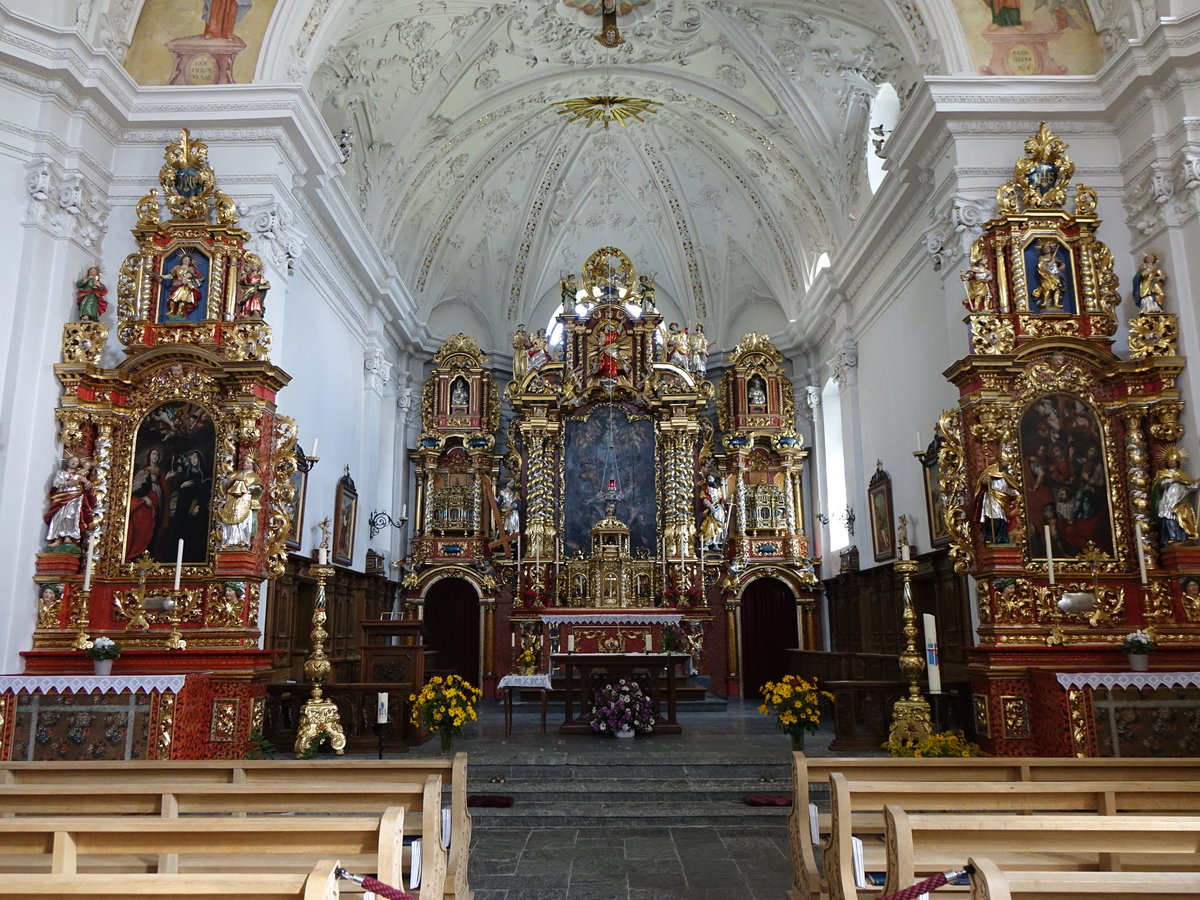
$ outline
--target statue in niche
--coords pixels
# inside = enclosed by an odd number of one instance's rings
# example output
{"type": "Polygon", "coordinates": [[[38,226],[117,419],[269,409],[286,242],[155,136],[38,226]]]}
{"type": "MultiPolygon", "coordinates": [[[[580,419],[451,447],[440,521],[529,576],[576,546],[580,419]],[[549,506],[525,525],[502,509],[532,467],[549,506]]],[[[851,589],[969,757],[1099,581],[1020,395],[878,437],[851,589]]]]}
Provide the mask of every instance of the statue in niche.
{"type": "Polygon", "coordinates": [[[176,266],[165,276],[155,274],[153,277],[158,281],[170,280],[167,299],[168,316],[176,318],[186,318],[199,304],[202,296],[201,291],[202,275],[194,264],[193,257],[185,252],[176,266]]]}
{"type": "Polygon", "coordinates": [[[1062,311],[1063,307],[1063,299],[1065,287],[1064,278],[1065,264],[1057,258],[1058,242],[1051,240],[1042,240],[1038,242],[1040,254],[1037,260],[1036,269],[1038,283],[1031,293],[1041,309],[1062,311]]]}
{"type": "Polygon", "coordinates": [[[1134,278],[1134,299],[1141,313],[1163,313],[1165,298],[1165,276],[1159,264],[1159,258],[1156,253],[1150,252],[1143,256],[1142,263],[1134,278]]]}
{"type": "Polygon", "coordinates": [[[1183,451],[1173,445],[1166,448],[1161,455],[1161,467],[1155,476],[1152,490],[1151,503],[1160,524],[1160,547],[1197,538],[1197,521],[1191,498],[1200,488],[1200,481],[1191,481],[1182,467],[1184,456],[1183,451]]]}
{"type": "Polygon", "coordinates": [[[700,530],[702,550],[718,550],[724,544],[728,520],[723,488],[719,479],[714,474],[708,474],[701,498],[703,509],[700,530]]]}
{"type": "Polygon", "coordinates": [[[464,378],[459,377],[455,379],[452,386],[450,400],[451,406],[457,408],[467,408],[469,405],[469,389],[464,378]]]}
{"type": "Polygon", "coordinates": [[[767,399],[765,387],[765,383],[761,376],[756,374],[750,380],[747,387],[747,397],[748,401],[751,406],[765,407],[767,404],[767,399]]]}

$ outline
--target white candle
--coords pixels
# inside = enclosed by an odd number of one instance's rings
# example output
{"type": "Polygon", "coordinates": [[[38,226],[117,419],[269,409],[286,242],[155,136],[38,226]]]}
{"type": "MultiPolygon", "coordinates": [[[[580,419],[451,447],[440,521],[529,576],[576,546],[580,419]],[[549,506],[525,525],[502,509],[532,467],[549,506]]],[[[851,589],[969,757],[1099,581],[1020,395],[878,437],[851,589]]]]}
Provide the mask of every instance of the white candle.
{"type": "Polygon", "coordinates": [[[314,438],[311,453],[311,458],[316,458],[318,449],[319,442],[319,438],[314,438]]]}
{"type": "Polygon", "coordinates": [[[917,435],[917,444],[916,444],[918,452],[923,452],[924,448],[921,436],[921,434],[918,430],[917,435]]]}
{"type": "Polygon", "coordinates": [[[927,612],[923,617],[926,645],[929,689],[930,693],[941,693],[940,667],[938,660],[938,650],[935,617],[927,612]]]}
{"type": "Polygon", "coordinates": [[[510,633],[510,646],[515,648],[515,631],[510,633]]]}
{"type": "Polygon", "coordinates": [[[904,543],[901,547],[901,555],[902,561],[910,561],[911,555],[910,545],[904,543]]]}
{"type": "Polygon", "coordinates": [[[94,563],[94,556],[92,550],[92,540],[90,535],[86,545],[86,560],[84,580],[82,590],[86,592],[90,590],[94,563]]]}
{"type": "Polygon", "coordinates": [[[1134,531],[1134,539],[1136,547],[1139,567],[1140,583],[1145,586],[1148,583],[1145,554],[1141,538],[1141,531],[1139,526],[1135,524],[1134,531]]]}
{"type": "Polygon", "coordinates": [[[181,574],[183,560],[184,546],[184,540],[179,538],[177,548],[177,556],[174,577],[174,591],[180,590],[181,574]]]}
{"type": "Polygon", "coordinates": [[[1050,586],[1055,584],[1054,562],[1052,550],[1051,533],[1050,524],[1044,524],[1044,538],[1046,547],[1046,551],[1048,572],[1048,582],[1050,586]]]}
{"type": "Polygon", "coordinates": [[[379,692],[377,695],[377,723],[382,724],[388,722],[388,709],[389,695],[385,692],[379,692]]]}
{"type": "Polygon", "coordinates": [[[567,648],[568,652],[573,652],[575,643],[573,634],[569,634],[567,641],[567,648]]]}
{"type": "Polygon", "coordinates": [[[402,504],[401,517],[403,519],[407,519],[407,503],[402,504]]]}
{"type": "Polygon", "coordinates": [[[649,653],[652,652],[652,634],[649,630],[645,634],[645,652],[649,653]]]}
{"type": "Polygon", "coordinates": [[[328,564],[328,548],[323,546],[319,547],[319,564],[323,566],[328,564]]]}

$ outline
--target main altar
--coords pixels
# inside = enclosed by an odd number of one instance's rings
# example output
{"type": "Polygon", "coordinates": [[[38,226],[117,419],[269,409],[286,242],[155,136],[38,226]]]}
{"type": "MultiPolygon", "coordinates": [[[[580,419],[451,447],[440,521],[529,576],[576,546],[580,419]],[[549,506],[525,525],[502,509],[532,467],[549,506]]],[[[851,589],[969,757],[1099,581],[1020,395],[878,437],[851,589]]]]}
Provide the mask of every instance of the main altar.
{"type": "Polygon", "coordinates": [[[471,335],[454,335],[438,351],[422,394],[423,429],[413,461],[416,469],[415,530],[403,580],[405,609],[420,618],[439,600],[439,584],[451,579],[471,585],[481,610],[482,668],[488,693],[522,650],[531,650],[543,672],[560,653],[677,653],[680,667],[709,677],[717,693],[740,693],[739,609],[747,586],[764,577],[786,583],[810,628],[816,577],[804,528],[803,473],[807,451],[795,429],[795,399],[782,356],[765,335],[746,334],[733,350],[717,386],[708,380],[708,339],[702,327],[667,323],[656,305],[654,283],[617,247],[602,247],[561,284],[562,305],[549,330],[518,327],[513,336],[514,362],[503,396],[510,414],[502,432],[499,380],[471,335]]]}

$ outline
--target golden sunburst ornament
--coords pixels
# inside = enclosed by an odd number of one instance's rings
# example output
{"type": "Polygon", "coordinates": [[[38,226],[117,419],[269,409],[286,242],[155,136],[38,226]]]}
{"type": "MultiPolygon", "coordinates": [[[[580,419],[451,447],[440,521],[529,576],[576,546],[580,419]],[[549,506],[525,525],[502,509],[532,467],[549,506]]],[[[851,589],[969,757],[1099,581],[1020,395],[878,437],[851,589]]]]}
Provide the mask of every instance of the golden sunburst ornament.
{"type": "Polygon", "coordinates": [[[602,122],[606,130],[614,120],[624,127],[628,127],[627,120],[644,121],[643,115],[655,113],[660,103],[646,99],[617,96],[593,96],[555,102],[551,105],[561,107],[558,111],[559,115],[567,114],[571,116],[568,123],[584,118],[587,128],[598,122],[602,122]]]}

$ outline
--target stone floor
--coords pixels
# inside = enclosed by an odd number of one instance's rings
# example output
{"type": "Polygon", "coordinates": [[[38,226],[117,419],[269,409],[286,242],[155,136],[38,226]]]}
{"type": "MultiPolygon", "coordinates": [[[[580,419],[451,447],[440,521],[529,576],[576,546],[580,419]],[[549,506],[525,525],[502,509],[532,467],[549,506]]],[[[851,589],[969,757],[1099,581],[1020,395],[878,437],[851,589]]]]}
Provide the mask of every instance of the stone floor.
{"type": "MultiPolygon", "coordinates": [[[[730,828],[698,827],[684,821],[665,827],[646,828],[636,822],[626,827],[475,827],[470,858],[471,883],[478,900],[679,900],[686,898],[734,900],[782,899],[791,881],[786,820],[779,816],[773,825],[730,828]]],[[[629,742],[596,735],[560,735],[561,706],[549,708],[546,737],[539,735],[537,707],[517,705],[512,737],[504,737],[501,703],[486,699],[479,704],[479,722],[468,725],[454,747],[467,753],[471,770],[517,761],[592,760],[596,766],[636,763],[637,758],[696,756],[748,766],[767,760],[789,761],[790,744],[787,736],[777,731],[771,718],[758,714],[755,703],[734,699],[722,708],[680,713],[682,736],[641,736],[629,742]]],[[[832,732],[831,725],[807,739],[806,753],[827,756],[832,732]]],[[[405,755],[437,755],[436,740],[405,755]]],[[[769,785],[770,793],[790,793],[790,784],[769,785]]]]}

